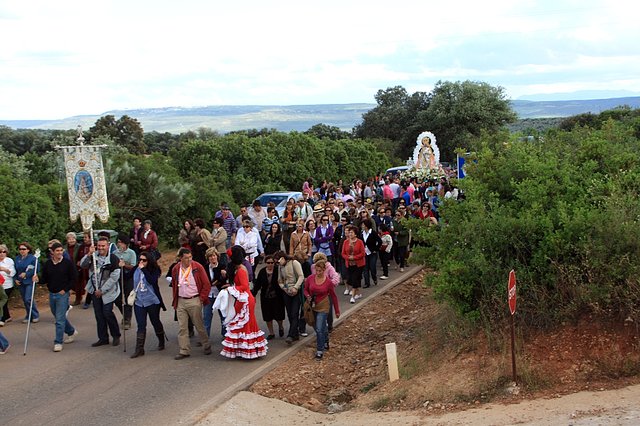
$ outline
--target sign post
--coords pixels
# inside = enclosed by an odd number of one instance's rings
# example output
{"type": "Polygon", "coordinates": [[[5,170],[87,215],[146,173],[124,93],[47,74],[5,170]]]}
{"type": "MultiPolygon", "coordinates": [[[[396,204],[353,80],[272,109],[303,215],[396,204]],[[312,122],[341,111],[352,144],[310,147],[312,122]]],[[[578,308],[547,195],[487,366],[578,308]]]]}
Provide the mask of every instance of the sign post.
{"type": "Polygon", "coordinates": [[[517,384],[516,366],[515,347],[515,332],[514,317],[516,310],[516,280],[515,271],[511,270],[509,274],[508,287],[508,302],[510,311],[511,337],[512,366],[513,382],[517,384]]]}

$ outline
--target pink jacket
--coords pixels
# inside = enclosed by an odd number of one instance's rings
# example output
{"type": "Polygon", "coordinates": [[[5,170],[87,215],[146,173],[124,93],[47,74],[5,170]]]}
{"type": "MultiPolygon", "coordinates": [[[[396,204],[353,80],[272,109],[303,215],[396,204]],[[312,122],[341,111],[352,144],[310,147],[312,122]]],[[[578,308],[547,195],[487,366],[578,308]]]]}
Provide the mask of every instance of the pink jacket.
{"type": "MultiPolygon", "coordinates": [[[[330,263],[326,263],[326,268],[325,273],[334,286],[338,286],[339,282],[340,284],[341,277],[330,263]]],[[[312,264],[311,269],[312,274],[315,274],[315,265],[312,264]]]]}

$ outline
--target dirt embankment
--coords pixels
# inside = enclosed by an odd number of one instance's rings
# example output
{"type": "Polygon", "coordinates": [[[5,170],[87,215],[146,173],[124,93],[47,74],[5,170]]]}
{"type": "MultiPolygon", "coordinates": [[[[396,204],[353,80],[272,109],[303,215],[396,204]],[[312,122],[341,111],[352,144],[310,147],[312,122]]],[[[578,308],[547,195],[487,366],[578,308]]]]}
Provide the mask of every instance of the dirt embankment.
{"type": "Polygon", "coordinates": [[[640,357],[636,328],[629,324],[601,325],[589,318],[577,325],[568,325],[549,333],[542,333],[518,339],[518,366],[519,388],[511,388],[511,359],[507,336],[493,336],[491,341],[482,333],[471,334],[457,323],[447,308],[434,302],[430,289],[422,288],[423,272],[370,301],[356,314],[346,319],[331,334],[331,347],[322,361],[314,361],[315,341],[304,348],[252,386],[250,391],[266,397],[274,398],[321,413],[349,410],[383,412],[408,410],[417,415],[431,415],[480,407],[487,402],[514,403],[537,398],[553,397],[580,391],[598,391],[618,388],[637,383],[640,357]],[[385,343],[397,343],[401,379],[392,383],[388,382],[385,343]]]}

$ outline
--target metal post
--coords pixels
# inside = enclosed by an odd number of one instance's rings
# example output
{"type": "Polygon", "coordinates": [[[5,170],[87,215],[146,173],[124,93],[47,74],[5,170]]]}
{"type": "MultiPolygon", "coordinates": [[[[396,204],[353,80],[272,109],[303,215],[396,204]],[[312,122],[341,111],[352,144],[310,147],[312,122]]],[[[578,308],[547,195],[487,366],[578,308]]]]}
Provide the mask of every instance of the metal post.
{"type": "Polygon", "coordinates": [[[122,323],[123,323],[122,331],[123,339],[124,352],[126,352],[126,327],[125,323],[126,321],[125,316],[126,302],[125,297],[124,292],[125,294],[123,274],[124,267],[120,268],[120,275],[121,295],[122,311],[123,319],[122,323]]]}
{"type": "MultiPolygon", "coordinates": [[[[28,316],[28,322],[23,354],[25,357],[27,353],[28,340],[30,331],[30,326],[32,318],[32,314],[35,292],[36,282],[32,281],[31,299],[30,304],[28,316]]],[[[36,249],[35,253],[36,261],[34,269],[34,277],[37,276],[39,259],[41,253],[40,249],[36,249]]]]}
{"type": "Polygon", "coordinates": [[[513,377],[512,375],[513,381],[516,385],[517,383],[516,365],[515,346],[515,334],[514,315],[510,315],[511,329],[511,343],[512,365],[512,371],[513,377]]]}

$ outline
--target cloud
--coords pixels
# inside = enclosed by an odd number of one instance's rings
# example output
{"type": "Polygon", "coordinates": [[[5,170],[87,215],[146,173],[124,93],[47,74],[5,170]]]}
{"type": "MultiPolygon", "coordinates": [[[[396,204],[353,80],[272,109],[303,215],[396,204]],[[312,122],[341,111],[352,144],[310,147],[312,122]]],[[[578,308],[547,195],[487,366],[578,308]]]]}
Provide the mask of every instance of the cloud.
{"type": "Polygon", "coordinates": [[[640,91],[640,84],[634,76],[640,75],[640,29],[632,12],[636,5],[630,1],[607,2],[598,0],[536,1],[487,0],[481,3],[402,1],[390,7],[388,1],[350,2],[331,0],[316,4],[285,0],[277,3],[252,0],[222,3],[199,0],[172,2],[113,0],[99,3],[70,0],[59,2],[24,0],[0,3],[0,37],[7,41],[0,51],[0,109],[1,119],[51,118],[125,108],[227,104],[270,104],[372,102],[376,90],[402,84],[409,90],[429,91],[438,80],[479,80],[505,87],[511,96],[569,88],[577,90],[620,87],[640,91]]]}

